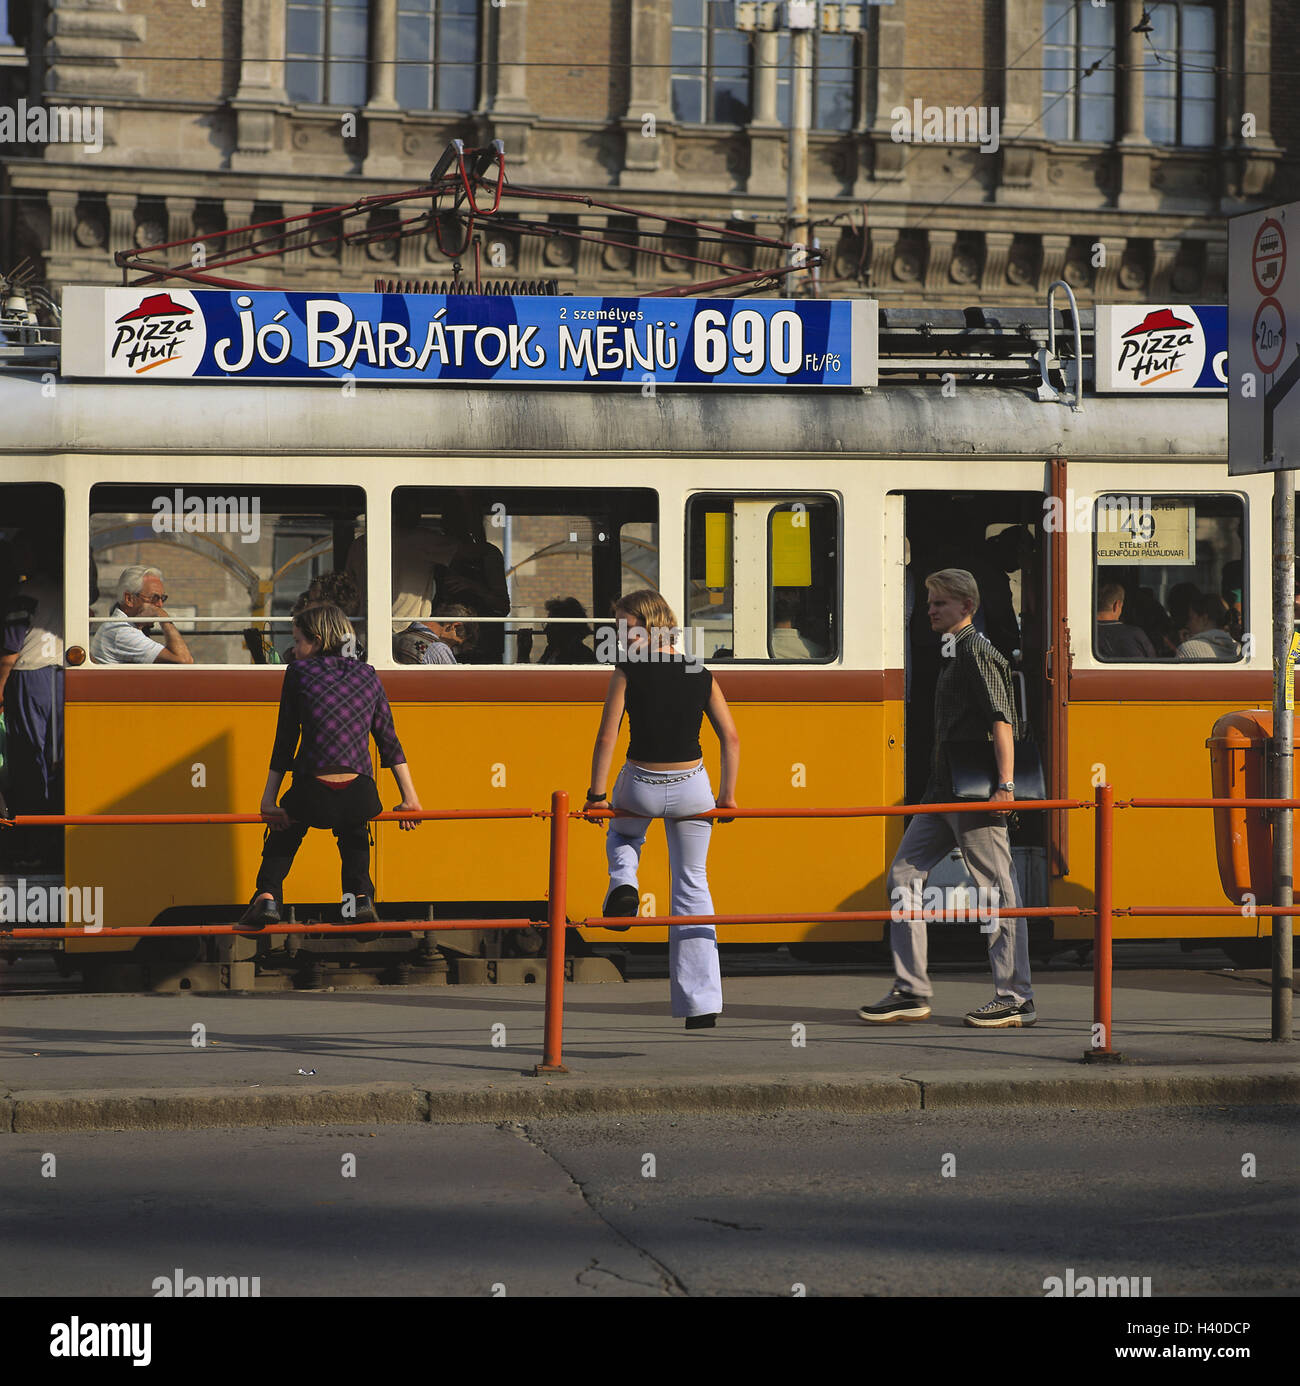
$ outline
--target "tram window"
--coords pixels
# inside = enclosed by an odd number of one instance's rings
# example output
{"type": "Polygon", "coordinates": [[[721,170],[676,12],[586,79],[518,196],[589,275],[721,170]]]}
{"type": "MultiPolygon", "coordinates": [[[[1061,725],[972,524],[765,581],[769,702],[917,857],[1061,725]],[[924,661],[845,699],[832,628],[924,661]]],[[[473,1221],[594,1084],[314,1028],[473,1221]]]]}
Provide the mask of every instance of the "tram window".
{"type": "Polygon", "coordinates": [[[1093,512],[1093,649],[1095,657],[1106,663],[1223,663],[1240,661],[1249,650],[1244,501],[1236,496],[1187,495],[1139,496],[1108,495],[1097,498],[1093,512]]]}
{"type": "MultiPolygon", "coordinates": [[[[223,488],[217,483],[162,486],[96,486],[91,493],[90,535],[101,598],[92,607],[92,659],[99,663],[124,662],[124,653],[105,637],[95,638],[118,603],[121,576],[128,567],[153,567],[161,570],[163,601],[140,614],[164,611],[179,635],[179,643],[198,665],[280,664],[292,649],[292,616],[309,601],[332,600],[342,606],[356,630],[360,658],[366,655],[364,605],[344,569],[347,553],[365,529],[364,492],[356,487],[301,487],[223,488]]],[[[160,622],[142,628],[156,644],[167,634],[160,622]]],[[[130,662],[171,662],[141,646],[145,657],[130,662]]]]}
{"type": "Polygon", "coordinates": [[[453,650],[457,662],[484,664],[592,664],[610,643],[600,632],[609,628],[613,600],[625,591],[659,586],[658,497],[653,490],[612,488],[398,488],[392,502],[392,607],[396,659],[406,663],[412,653],[411,642],[398,642],[399,633],[454,605],[469,609],[470,640],[453,650]]]}
{"type": "Polygon", "coordinates": [[[685,618],[692,649],[704,658],[803,663],[836,659],[839,645],[838,501],[823,495],[758,496],[703,494],[690,498],[687,508],[688,587],[685,618]]]}

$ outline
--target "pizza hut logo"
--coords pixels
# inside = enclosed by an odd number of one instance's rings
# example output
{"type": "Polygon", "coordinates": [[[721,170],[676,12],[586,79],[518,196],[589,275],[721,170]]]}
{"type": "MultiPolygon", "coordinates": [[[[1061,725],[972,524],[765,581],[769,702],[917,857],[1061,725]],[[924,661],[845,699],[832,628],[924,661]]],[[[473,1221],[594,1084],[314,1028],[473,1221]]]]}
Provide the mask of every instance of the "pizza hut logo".
{"type": "Polygon", "coordinates": [[[1127,374],[1135,385],[1146,386],[1191,371],[1185,378],[1195,381],[1200,374],[1205,355],[1204,334],[1198,321],[1179,316],[1171,307],[1149,311],[1142,320],[1122,334],[1120,351],[1116,363],[1116,373],[1127,374]]]}
{"type": "MultiPolygon", "coordinates": [[[[144,297],[135,308],[115,318],[115,333],[109,354],[110,367],[116,373],[142,374],[158,370],[165,375],[190,374],[202,351],[204,333],[202,317],[192,299],[188,304],[177,300],[168,293],[158,293],[144,297]]],[[[190,298],[186,293],[178,298],[190,298]]]]}

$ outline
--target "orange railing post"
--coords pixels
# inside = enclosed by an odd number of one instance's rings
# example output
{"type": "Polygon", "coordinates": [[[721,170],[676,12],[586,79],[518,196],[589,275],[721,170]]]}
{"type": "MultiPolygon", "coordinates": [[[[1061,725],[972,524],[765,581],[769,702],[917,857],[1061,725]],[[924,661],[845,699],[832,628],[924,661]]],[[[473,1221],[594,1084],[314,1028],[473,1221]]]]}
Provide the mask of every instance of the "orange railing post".
{"type": "Polygon", "coordinates": [[[534,1068],[534,1074],[568,1072],[562,1062],[562,1038],[565,967],[565,932],[567,925],[568,803],[567,791],[555,791],[552,796],[548,901],[548,937],[543,1061],[534,1068]]]}
{"type": "Polygon", "coordinates": [[[1096,787],[1095,855],[1094,1006],[1091,1048],[1084,1055],[1085,1060],[1117,1062],[1123,1057],[1112,1049],[1112,915],[1114,800],[1112,785],[1104,784],[1096,787]]]}

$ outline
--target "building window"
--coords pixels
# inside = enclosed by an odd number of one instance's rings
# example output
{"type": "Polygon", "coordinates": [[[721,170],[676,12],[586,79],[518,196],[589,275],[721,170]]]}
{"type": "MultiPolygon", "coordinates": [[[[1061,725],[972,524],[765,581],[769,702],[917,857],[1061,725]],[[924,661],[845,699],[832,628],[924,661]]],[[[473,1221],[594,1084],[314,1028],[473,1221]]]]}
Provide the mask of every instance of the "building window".
{"type": "Polygon", "coordinates": [[[474,108],[477,96],[476,74],[479,55],[478,0],[398,0],[397,48],[399,59],[396,81],[396,99],[407,110],[469,111],[474,108]]]}
{"type": "Polygon", "coordinates": [[[748,34],[736,30],[733,0],[674,0],[672,38],[672,98],[674,119],[686,123],[747,124],[751,117],[750,44],[748,34]]]}
{"type": "Polygon", "coordinates": [[[285,75],[287,93],[293,102],[339,106],[359,106],[367,100],[366,61],[368,50],[368,8],[366,0],[288,0],[285,75]]]}
{"type": "MultiPolygon", "coordinates": [[[[818,33],[814,44],[811,119],[812,129],[850,130],[854,123],[857,52],[857,42],[853,35],[818,33]]],[[[779,34],[777,93],[778,119],[787,126],[791,121],[794,72],[792,36],[787,31],[779,34]]]]}
{"type": "Polygon", "coordinates": [[[1144,127],[1147,137],[1157,144],[1196,147],[1211,147],[1215,141],[1215,96],[1216,14],[1212,5],[1175,3],[1171,0],[1164,0],[1149,11],[1153,32],[1149,35],[1144,74],[1144,127]]]}
{"type": "Polygon", "coordinates": [[[1096,8],[1087,0],[1045,0],[1043,54],[1043,129],[1048,138],[1062,140],[1113,141],[1115,134],[1115,79],[1116,11],[1114,7],[1096,8]],[[1096,71],[1088,72],[1098,62],[1103,63],[1096,71]]]}

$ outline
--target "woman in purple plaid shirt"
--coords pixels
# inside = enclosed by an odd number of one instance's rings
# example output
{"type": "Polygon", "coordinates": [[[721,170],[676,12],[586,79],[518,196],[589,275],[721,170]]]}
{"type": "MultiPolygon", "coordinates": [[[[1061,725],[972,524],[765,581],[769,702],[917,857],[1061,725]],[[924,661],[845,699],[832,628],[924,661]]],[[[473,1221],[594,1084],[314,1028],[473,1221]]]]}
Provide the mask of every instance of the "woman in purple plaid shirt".
{"type": "MultiPolygon", "coordinates": [[[[332,829],[341,854],[344,922],[377,923],[369,865],[369,821],[383,810],[372,773],[368,742],[373,733],[382,766],[391,769],[402,796],[399,812],[422,809],[394,725],[390,706],[374,668],[344,653],[358,648],[353,627],[340,608],[328,603],[302,611],[293,623],[295,661],[285,669],[277,730],[260,811],[268,826],[255,896],[237,927],[257,929],[280,920],[283,882],[309,827],[332,829]],[[292,787],[276,802],[285,772],[293,771],[292,787]]],[[[418,820],[401,820],[402,831],[419,827],[418,820]]]]}

